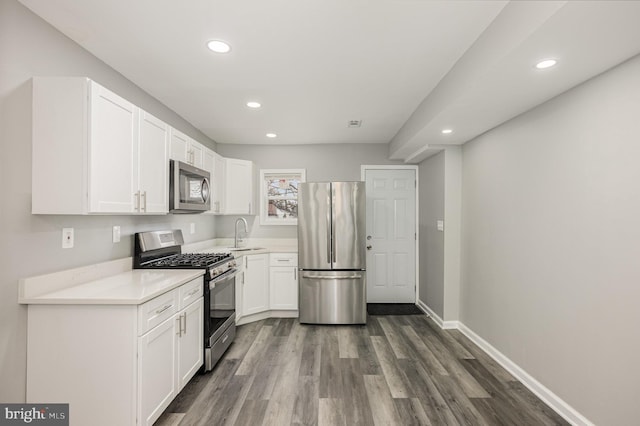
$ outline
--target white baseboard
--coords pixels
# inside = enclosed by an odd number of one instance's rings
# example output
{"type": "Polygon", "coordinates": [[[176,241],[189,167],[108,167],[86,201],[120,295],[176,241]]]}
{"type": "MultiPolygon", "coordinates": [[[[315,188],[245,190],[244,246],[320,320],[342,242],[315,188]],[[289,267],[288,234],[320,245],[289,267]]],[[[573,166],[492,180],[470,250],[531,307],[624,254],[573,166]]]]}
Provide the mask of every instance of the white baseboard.
{"type": "Polygon", "coordinates": [[[459,329],[459,321],[445,321],[439,316],[428,306],[422,301],[418,300],[417,305],[419,309],[420,309],[433,319],[440,328],[445,329],[459,329]]]}
{"type": "Polygon", "coordinates": [[[573,425],[578,426],[594,426],[594,424],[576,410],[530,375],[519,366],[486,341],[461,322],[457,322],[459,330],[486,353],[522,383],[539,398],[566,420],[573,425]]]}
{"type": "Polygon", "coordinates": [[[242,325],[261,320],[271,318],[298,318],[298,310],[270,310],[254,314],[244,316],[236,320],[236,325],[242,325]]]}
{"type": "Polygon", "coordinates": [[[519,366],[474,332],[460,321],[445,321],[423,302],[418,300],[416,305],[432,319],[441,329],[457,329],[461,332],[523,384],[540,399],[571,424],[577,426],[594,426],[594,424],[576,410],[530,375],[519,366]]]}

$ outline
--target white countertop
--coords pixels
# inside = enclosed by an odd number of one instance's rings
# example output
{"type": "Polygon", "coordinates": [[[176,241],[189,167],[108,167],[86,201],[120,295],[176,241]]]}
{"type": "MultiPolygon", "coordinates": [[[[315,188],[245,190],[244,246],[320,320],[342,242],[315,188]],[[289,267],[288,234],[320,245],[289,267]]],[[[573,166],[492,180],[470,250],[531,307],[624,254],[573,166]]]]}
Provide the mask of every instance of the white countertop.
{"type": "MultiPolygon", "coordinates": [[[[145,302],[202,275],[205,271],[199,270],[131,270],[132,258],[125,258],[116,260],[53,273],[39,276],[21,279],[19,285],[19,304],[38,304],[137,305],[145,302]]],[[[253,250],[233,250],[233,239],[219,239],[199,242],[183,246],[183,252],[198,252],[205,253],[230,251],[237,258],[247,255],[270,253],[297,253],[297,240],[273,239],[248,239],[245,246],[253,250]]]]}
{"type": "Polygon", "coordinates": [[[20,298],[20,304],[67,304],[90,305],[136,305],[141,304],[203,275],[203,270],[132,270],[104,278],[38,295],[20,298]]]}

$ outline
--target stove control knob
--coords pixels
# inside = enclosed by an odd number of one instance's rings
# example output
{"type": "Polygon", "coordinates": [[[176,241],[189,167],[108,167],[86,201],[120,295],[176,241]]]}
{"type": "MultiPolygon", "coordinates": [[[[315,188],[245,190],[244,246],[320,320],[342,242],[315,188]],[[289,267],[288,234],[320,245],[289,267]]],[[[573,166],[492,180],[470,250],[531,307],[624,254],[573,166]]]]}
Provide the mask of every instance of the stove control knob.
{"type": "Polygon", "coordinates": [[[229,266],[230,268],[234,268],[233,267],[237,266],[237,264],[235,260],[231,260],[233,261],[230,261],[229,266]]]}
{"type": "Polygon", "coordinates": [[[215,276],[219,275],[220,271],[218,268],[213,268],[211,272],[213,276],[215,276]]]}

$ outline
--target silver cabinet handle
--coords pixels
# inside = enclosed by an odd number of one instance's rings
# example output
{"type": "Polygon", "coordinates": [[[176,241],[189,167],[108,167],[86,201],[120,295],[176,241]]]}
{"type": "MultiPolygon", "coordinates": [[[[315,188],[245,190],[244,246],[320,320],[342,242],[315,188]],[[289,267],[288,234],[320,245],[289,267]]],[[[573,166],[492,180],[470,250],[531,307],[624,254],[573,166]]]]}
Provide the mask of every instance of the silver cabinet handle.
{"type": "Polygon", "coordinates": [[[197,293],[201,289],[197,288],[193,290],[186,295],[187,298],[197,293]]]}
{"type": "Polygon", "coordinates": [[[176,334],[179,337],[181,337],[182,333],[181,321],[181,317],[176,318],[177,323],[178,322],[176,334]]]}
{"type": "Polygon", "coordinates": [[[333,276],[311,275],[304,275],[303,273],[302,278],[316,279],[325,280],[336,280],[357,279],[361,279],[363,275],[357,275],[337,276],[333,276]]]}
{"type": "Polygon", "coordinates": [[[142,191],[141,196],[143,198],[143,202],[141,210],[145,212],[147,211],[147,194],[146,190],[144,191],[142,191]]]}
{"type": "Polygon", "coordinates": [[[181,315],[181,319],[184,324],[184,328],[182,332],[184,334],[188,333],[187,332],[187,316],[186,312],[182,314],[181,315]]]}
{"type": "Polygon", "coordinates": [[[138,192],[134,193],[135,201],[134,211],[140,211],[140,191],[136,191],[138,192]]]}
{"type": "Polygon", "coordinates": [[[170,305],[166,305],[162,308],[155,311],[156,314],[160,314],[167,310],[173,306],[171,303],[170,305]]]}

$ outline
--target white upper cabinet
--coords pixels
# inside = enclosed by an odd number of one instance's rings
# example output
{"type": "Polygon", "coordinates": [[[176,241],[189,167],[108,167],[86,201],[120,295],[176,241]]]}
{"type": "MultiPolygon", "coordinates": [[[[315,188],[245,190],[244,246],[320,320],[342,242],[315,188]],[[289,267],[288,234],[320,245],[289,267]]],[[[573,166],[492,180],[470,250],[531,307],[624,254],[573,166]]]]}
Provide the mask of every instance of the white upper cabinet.
{"type": "Polygon", "coordinates": [[[225,166],[225,197],[224,214],[255,214],[254,187],[254,167],[251,161],[227,158],[225,166]]]}
{"type": "Polygon", "coordinates": [[[145,213],[162,213],[167,213],[168,182],[166,175],[168,166],[167,155],[167,128],[160,121],[143,112],[136,106],[87,78],[77,77],[35,77],[33,81],[33,109],[32,212],[38,214],[116,214],[145,213]]]}
{"type": "Polygon", "coordinates": [[[211,191],[210,195],[211,207],[209,213],[220,214],[224,214],[224,200],[225,178],[225,159],[215,152],[207,148],[204,148],[203,157],[203,168],[210,173],[210,187],[211,191]]]}
{"type": "MultiPolygon", "coordinates": [[[[139,110],[129,102],[94,82],[90,82],[90,118],[88,148],[89,160],[89,212],[129,213],[134,211],[134,194],[137,190],[134,172],[136,151],[137,125],[139,110]]],[[[55,179],[54,175],[49,179],[55,179]]]]}
{"type": "Polygon", "coordinates": [[[204,168],[204,153],[205,147],[188,136],[181,132],[171,127],[170,157],[171,159],[181,161],[199,168],[204,168]]]}
{"type": "Polygon", "coordinates": [[[138,166],[138,187],[140,192],[136,195],[139,211],[147,213],[164,213],[168,211],[168,158],[169,136],[169,126],[147,112],[140,110],[138,152],[137,158],[138,166]]]}

